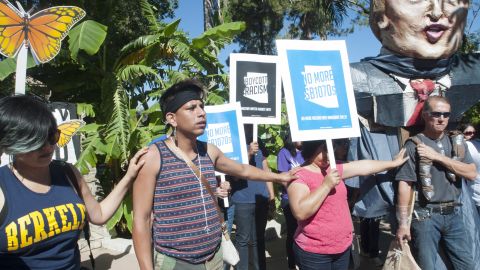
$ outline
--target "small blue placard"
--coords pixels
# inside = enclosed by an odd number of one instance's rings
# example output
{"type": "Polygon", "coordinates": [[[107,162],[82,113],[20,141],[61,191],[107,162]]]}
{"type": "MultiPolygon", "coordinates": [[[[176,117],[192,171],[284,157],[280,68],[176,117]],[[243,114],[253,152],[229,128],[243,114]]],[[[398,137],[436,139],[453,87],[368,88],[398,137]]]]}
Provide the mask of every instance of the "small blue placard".
{"type": "Polygon", "coordinates": [[[240,102],[213,106],[206,106],[205,110],[207,114],[207,125],[204,134],[198,137],[198,140],[205,141],[217,146],[227,157],[240,163],[248,164],[248,159],[245,144],[246,146],[243,124],[241,117],[241,113],[240,102]]]}

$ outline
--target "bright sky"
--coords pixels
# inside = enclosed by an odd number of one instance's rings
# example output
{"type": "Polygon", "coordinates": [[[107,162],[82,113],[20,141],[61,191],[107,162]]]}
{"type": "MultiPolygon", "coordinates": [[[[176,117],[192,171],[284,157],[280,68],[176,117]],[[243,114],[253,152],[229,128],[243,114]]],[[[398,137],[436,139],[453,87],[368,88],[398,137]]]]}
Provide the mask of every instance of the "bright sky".
{"type": "MultiPolygon", "coordinates": [[[[350,62],[357,62],[365,57],[377,55],[380,49],[380,43],[374,36],[369,27],[357,27],[353,33],[345,37],[339,37],[334,39],[342,39],[346,40],[348,54],[350,62]]],[[[198,36],[203,32],[203,1],[199,0],[179,0],[179,7],[176,11],[175,16],[177,18],[181,18],[180,28],[189,33],[191,38],[198,36]]],[[[219,57],[223,65],[228,56],[236,47],[238,46],[232,45],[223,50],[219,57]]],[[[480,21],[477,19],[472,29],[478,30],[480,27],[480,21]]]]}

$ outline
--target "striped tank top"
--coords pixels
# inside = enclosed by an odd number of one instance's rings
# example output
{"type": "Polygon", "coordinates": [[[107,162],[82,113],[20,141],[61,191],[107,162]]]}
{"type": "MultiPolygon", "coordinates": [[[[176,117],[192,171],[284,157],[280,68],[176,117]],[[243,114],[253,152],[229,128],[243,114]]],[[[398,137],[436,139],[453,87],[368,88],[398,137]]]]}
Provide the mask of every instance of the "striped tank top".
{"type": "MultiPolygon", "coordinates": [[[[202,263],[212,258],[219,247],[221,240],[221,229],[220,220],[213,199],[203,185],[183,159],[179,158],[166,146],[164,140],[156,143],[160,156],[161,164],[160,171],[157,177],[154,194],[153,211],[154,215],[153,228],[153,234],[155,249],[162,254],[194,264],[202,263]]],[[[192,161],[202,172],[214,191],[217,185],[215,176],[213,162],[207,154],[205,143],[197,141],[199,155],[192,161]]]]}

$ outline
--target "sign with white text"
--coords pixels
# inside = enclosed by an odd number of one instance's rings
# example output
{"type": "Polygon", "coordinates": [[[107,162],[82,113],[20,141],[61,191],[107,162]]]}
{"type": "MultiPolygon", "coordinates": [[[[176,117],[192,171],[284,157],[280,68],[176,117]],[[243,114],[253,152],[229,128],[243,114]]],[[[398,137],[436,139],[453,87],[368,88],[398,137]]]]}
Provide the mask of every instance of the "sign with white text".
{"type": "Polygon", "coordinates": [[[358,120],[345,41],[320,41],[278,40],[276,41],[279,58],[279,63],[284,89],[290,128],[293,141],[301,141],[355,137],[360,136],[358,120]]]}
{"type": "Polygon", "coordinates": [[[243,119],[243,123],[258,124],[281,124],[281,81],[278,69],[277,56],[270,56],[250,54],[230,54],[230,103],[240,102],[242,115],[243,119]]]}
{"type": "Polygon", "coordinates": [[[198,137],[198,140],[207,142],[217,146],[227,157],[240,163],[248,164],[248,160],[243,123],[241,117],[240,102],[213,106],[205,106],[205,110],[207,115],[207,125],[204,134],[198,137]]]}

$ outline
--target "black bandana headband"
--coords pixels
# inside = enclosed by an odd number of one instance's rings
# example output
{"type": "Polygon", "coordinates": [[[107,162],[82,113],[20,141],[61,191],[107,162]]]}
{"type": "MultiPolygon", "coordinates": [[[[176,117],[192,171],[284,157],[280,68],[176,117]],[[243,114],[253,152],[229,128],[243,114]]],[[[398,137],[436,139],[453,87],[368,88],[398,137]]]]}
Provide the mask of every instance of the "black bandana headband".
{"type": "Polygon", "coordinates": [[[164,114],[165,115],[170,112],[175,112],[182,106],[186,103],[192,100],[202,100],[202,92],[196,89],[187,89],[177,92],[173,95],[173,99],[166,101],[167,98],[165,98],[164,108],[162,109],[164,114]]]}

